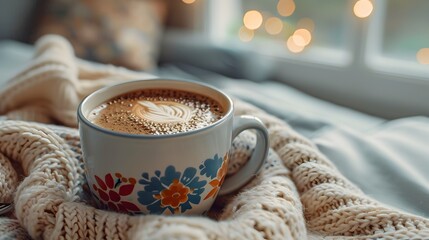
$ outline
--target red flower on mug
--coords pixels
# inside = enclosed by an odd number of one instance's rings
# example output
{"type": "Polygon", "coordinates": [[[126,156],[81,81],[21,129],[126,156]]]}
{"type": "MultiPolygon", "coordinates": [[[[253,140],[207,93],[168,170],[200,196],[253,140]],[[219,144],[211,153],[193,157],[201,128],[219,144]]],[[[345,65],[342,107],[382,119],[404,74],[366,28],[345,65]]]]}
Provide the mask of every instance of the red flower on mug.
{"type": "Polygon", "coordinates": [[[130,202],[121,200],[121,196],[128,196],[133,192],[136,181],[134,178],[127,178],[123,177],[120,173],[115,173],[116,181],[110,172],[104,176],[104,181],[96,175],[95,176],[96,181],[98,185],[93,184],[93,188],[98,194],[99,200],[113,210],[126,213],[131,213],[140,211],[140,209],[134,204],[130,202]]]}

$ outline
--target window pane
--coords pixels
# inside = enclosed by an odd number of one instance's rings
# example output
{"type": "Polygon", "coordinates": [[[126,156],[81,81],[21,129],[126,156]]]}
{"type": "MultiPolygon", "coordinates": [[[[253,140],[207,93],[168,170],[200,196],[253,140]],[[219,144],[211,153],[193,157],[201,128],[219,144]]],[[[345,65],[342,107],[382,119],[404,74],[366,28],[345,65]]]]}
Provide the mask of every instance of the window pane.
{"type": "Polygon", "coordinates": [[[228,29],[228,36],[238,38],[245,42],[257,42],[267,40],[277,40],[293,52],[299,52],[310,46],[315,46],[329,48],[345,48],[347,41],[347,25],[349,25],[348,19],[353,17],[349,1],[339,0],[326,0],[322,1],[306,0],[242,0],[240,10],[242,14],[237,14],[235,19],[231,23],[228,29]]]}
{"type": "Polygon", "coordinates": [[[400,58],[400,59],[429,64],[429,29],[428,31],[429,16],[428,12],[429,6],[429,1],[425,0],[409,0],[405,1],[401,0],[390,0],[386,2],[386,8],[382,46],[382,54],[387,57],[400,58]]]}

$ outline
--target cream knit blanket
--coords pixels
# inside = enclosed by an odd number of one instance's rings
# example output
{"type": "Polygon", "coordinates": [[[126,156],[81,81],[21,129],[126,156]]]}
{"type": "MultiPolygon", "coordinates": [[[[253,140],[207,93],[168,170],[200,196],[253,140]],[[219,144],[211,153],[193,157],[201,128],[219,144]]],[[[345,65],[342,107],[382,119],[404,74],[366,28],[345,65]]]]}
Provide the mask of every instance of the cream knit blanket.
{"type": "MultiPolygon", "coordinates": [[[[75,58],[69,43],[64,39],[57,36],[46,36],[37,42],[34,58],[0,93],[0,114],[9,119],[17,119],[26,121],[0,120],[0,202],[14,202],[14,213],[0,217],[0,239],[26,239],[31,237],[37,239],[338,239],[429,239],[429,220],[393,209],[370,198],[341,174],[329,160],[309,141],[295,132],[284,122],[249,104],[236,100],[236,114],[249,114],[259,117],[266,125],[269,131],[272,148],[263,168],[253,181],[234,195],[218,198],[208,217],[197,216],[193,217],[178,216],[172,217],[151,215],[143,216],[130,216],[96,209],[92,205],[84,178],[78,133],[76,129],[36,123],[54,123],[76,128],[75,111],[80,100],[95,89],[113,82],[151,77],[149,75],[109,66],[96,66],[75,58]]],[[[229,174],[233,174],[248,158],[254,143],[254,136],[246,131],[234,141],[229,174]]]]}

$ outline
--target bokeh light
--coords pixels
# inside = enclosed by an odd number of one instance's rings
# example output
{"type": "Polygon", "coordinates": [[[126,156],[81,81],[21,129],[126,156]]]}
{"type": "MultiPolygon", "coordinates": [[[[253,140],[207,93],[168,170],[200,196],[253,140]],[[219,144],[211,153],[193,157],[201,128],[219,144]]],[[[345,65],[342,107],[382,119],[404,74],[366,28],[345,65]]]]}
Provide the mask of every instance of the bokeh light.
{"type": "Polygon", "coordinates": [[[421,64],[429,64],[429,48],[423,48],[419,50],[416,55],[417,61],[421,64]]]}
{"type": "Polygon", "coordinates": [[[244,42],[248,42],[252,40],[254,36],[254,31],[247,28],[243,26],[239,29],[239,39],[244,42]]]}
{"type": "Polygon", "coordinates": [[[373,9],[373,5],[371,1],[369,0],[358,0],[355,4],[353,10],[355,15],[360,18],[365,18],[367,17],[372,13],[373,9]]]}
{"type": "Polygon", "coordinates": [[[183,2],[187,4],[191,4],[195,2],[195,0],[182,0],[183,2]]]}
{"type": "Polygon", "coordinates": [[[282,31],[283,27],[283,23],[280,18],[274,17],[270,17],[272,18],[268,18],[265,23],[265,28],[268,33],[272,35],[274,35],[278,34],[282,31]]]}
{"type": "Polygon", "coordinates": [[[294,1],[292,0],[279,0],[278,4],[277,5],[277,10],[280,15],[286,17],[291,15],[294,13],[296,6],[294,1]]]}
{"type": "Polygon", "coordinates": [[[288,38],[286,45],[289,50],[290,51],[294,53],[298,53],[302,51],[305,47],[304,46],[300,46],[296,45],[294,41],[292,36],[288,38]]]}
{"type": "Polygon", "coordinates": [[[300,28],[302,29],[297,29],[291,37],[294,44],[298,46],[303,47],[307,46],[310,42],[312,37],[310,31],[309,31],[306,29],[300,28]]]}
{"type": "Polygon", "coordinates": [[[257,29],[262,25],[263,19],[262,15],[259,11],[253,10],[249,10],[251,11],[246,12],[243,18],[243,22],[245,27],[251,30],[253,30],[257,29]]]}

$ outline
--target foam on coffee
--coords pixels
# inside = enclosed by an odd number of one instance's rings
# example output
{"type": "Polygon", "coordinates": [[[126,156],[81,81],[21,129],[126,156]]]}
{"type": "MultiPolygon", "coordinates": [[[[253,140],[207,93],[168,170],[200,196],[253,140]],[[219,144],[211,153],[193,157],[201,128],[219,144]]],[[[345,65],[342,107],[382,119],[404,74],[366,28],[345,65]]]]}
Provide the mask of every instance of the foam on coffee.
{"type": "Polygon", "coordinates": [[[178,102],[168,101],[150,101],[145,100],[141,101],[138,101],[132,109],[132,113],[137,116],[141,118],[151,122],[163,124],[168,123],[185,123],[191,120],[192,117],[196,110],[192,109],[188,106],[178,102]]]}
{"type": "Polygon", "coordinates": [[[102,104],[91,111],[88,118],[93,123],[104,128],[114,131],[136,134],[147,134],[156,135],[171,134],[190,131],[208,126],[222,118],[224,114],[224,110],[218,102],[209,97],[198,94],[180,90],[166,89],[145,89],[127,93],[114,98],[102,104]]]}

